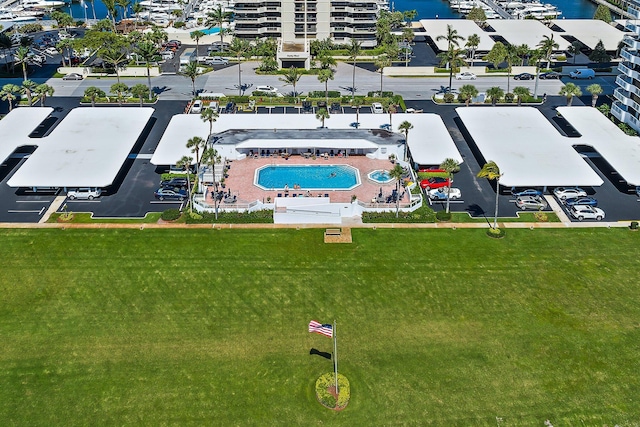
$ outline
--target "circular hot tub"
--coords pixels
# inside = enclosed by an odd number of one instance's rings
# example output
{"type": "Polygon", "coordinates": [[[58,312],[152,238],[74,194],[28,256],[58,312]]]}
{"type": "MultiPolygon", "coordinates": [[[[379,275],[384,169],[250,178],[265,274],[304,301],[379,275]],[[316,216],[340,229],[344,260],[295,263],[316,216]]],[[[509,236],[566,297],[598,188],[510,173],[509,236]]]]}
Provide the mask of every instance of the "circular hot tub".
{"type": "Polygon", "coordinates": [[[377,183],[381,184],[385,184],[390,182],[394,179],[390,176],[388,171],[384,170],[376,170],[371,172],[367,175],[369,179],[377,183]]]}

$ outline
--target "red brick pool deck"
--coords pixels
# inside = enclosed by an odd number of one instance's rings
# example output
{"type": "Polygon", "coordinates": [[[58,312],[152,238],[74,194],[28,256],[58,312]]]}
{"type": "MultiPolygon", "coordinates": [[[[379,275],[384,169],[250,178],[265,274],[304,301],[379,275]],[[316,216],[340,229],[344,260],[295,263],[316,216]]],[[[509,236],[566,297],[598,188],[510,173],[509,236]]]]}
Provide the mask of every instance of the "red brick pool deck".
{"type": "MultiPolygon", "coordinates": [[[[286,160],[280,157],[258,158],[249,158],[233,161],[228,172],[229,177],[225,181],[226,191],[231,190],[231,194],[236,195],[239,205],[259,200],[267,203],[267,197],[271,197],[272,202],[279,192],[284,195],[284,190],[263,190],[254,184],[255,169],[265,165],[290,165],[294,164],[317,165],[327,165],[331,164],[342,165],[346,164],[354,167],[359,171],[361,184],[353,189],[345,190],[335,190],[311,191],[311,198],[320,195],[329,194],[331,202],[350,203],[352,195],[356,195],[360,201],[368,203],[377,196],[381,187],[384,196],[389,196],[395,187],[395,181],[385,184],[376,183],[367,177],[368,173],[377,170],[390,170],[394,166],[390,161],[371,159],[364,156],[335,157],[326,159],[321,157],[307,159],[299,155],[295,155],[286,160]]],[[[291,182],[289,193],[289,198],[293,193],[305,195],[307,191],[303,189],[295,191],[291,182]]],[[[206,202],[213,203],[209,190],[206,202]]],[[[402,201],[408,202],[410,196],[406,193],[402,201]]]]}

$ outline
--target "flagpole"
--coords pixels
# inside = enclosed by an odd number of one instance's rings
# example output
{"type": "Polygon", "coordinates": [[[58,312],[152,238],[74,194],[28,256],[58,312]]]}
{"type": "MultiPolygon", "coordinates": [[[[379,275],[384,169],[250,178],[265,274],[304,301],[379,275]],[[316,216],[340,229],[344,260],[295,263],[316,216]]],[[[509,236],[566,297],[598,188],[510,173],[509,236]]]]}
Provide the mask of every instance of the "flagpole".
{"type": "Polygon", "coordinates": [[[335,384],[336,394],[339,394],[338,381],[338,367],[337,346],[337,337],[336,322],[334,318],[333,332],[334,340],[334,364],[335,380],[335,384]]]}

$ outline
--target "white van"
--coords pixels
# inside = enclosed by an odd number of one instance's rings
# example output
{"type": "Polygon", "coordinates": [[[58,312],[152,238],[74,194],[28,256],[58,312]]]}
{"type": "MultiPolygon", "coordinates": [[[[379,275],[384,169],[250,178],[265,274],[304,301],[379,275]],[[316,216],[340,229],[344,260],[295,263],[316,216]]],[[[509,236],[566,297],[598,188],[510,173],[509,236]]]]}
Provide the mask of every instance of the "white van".
{"type": "Polygon", "coordinates": [[[67,192],[67,197],[72,200],[78,199],[89,200],[100,197],[102,190],[98,188],[79,188],[75,189],[69,189],[67,192]]]}
{"type": "Polygon", "coordinates": [[[595,77],[595,71],[591,69],[578,69],[569,73],[571,79],[591,79],[595,77]]]}

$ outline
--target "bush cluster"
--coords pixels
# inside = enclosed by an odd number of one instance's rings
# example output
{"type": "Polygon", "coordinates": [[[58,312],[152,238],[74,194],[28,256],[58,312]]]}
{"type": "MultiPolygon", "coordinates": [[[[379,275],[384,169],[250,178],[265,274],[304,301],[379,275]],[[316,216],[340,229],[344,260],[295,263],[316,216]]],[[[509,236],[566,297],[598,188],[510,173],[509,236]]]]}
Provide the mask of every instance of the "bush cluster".
{"type": "Polygon", "coordinates": [[[43,31],[43,27],[41,24],[37,23],[30,23],[24,25],[20,27],[20,31],[23,33],[33,33],[41,31],[43,31]]]}
{"type": "MultiPolygon", "coordinates": [[[[308,95],[309,97],[314,98],[324,98],[325,96],[325,92],[323,91],[310,91],[308,95]]],[[[328,96],[331,98],[337,98],[341,97],[341,93],[338,91],[328,91],[328,96]]]]}
{"type": "Polygon", "coordinates": [[[338,374],[338,382],[339,392],[337,401],[332,394],[328,392],[328,388],[335,385],[335,380],[334,373],[326,373],[319,377],[316,382],[316,396],[318,400],[322,405],[332,409],[341,409],[347,406],[350,399],[350,384],[347,378],[343,374],[338,374]]]}
{"type": "Polygon", "coordinates": [[[395,94],[391,91],[381,91],[383,92],[377,91],[371,91],[366,95],[369,97],[393,97],[394,95],[395,94]]]}
{"type": "Polygon", "coordinates": [[[362,217],[363,223],[434,223],[436,219],[434,211],[428,207],[423,205],[418,209],[412,212],[398,212],[398,218],[396,218],[395,208],[391,207],[389,211],[379,212],[363,212],[362,217]]]}
{"type": "Polygon", "coordinates": [[[273,223],[273,210],[264,210],[249,212],[221,211],[218,212],[218,218],[216,221],[214,213],[202,213],[200,218],[189,217],[185,220],[188,224],[207,223],[273,223]]]}
{"type": "Polygon", "coordinates": [[[452,217],[452,216],[451,212],[447,212],[443,210],[436,212],[436,219],[439,221],[450,221],[452,217]]]}
{"type": "Polygon", "coordinates": [[[163,211],[161,215],[161,219],[164,221],[174,221],[178,219],[181,215],[181,212],[177,209],[168,209],[164,211],[163,211]]]}
{"type": "Polygon", "coordinates": [[[498,238],[496,239],[502,238],[506,235],[506,231],[504,229],[498,228],[489,228],[486,233],[488,234],[486,235],[492,238],[498,238]]]}

